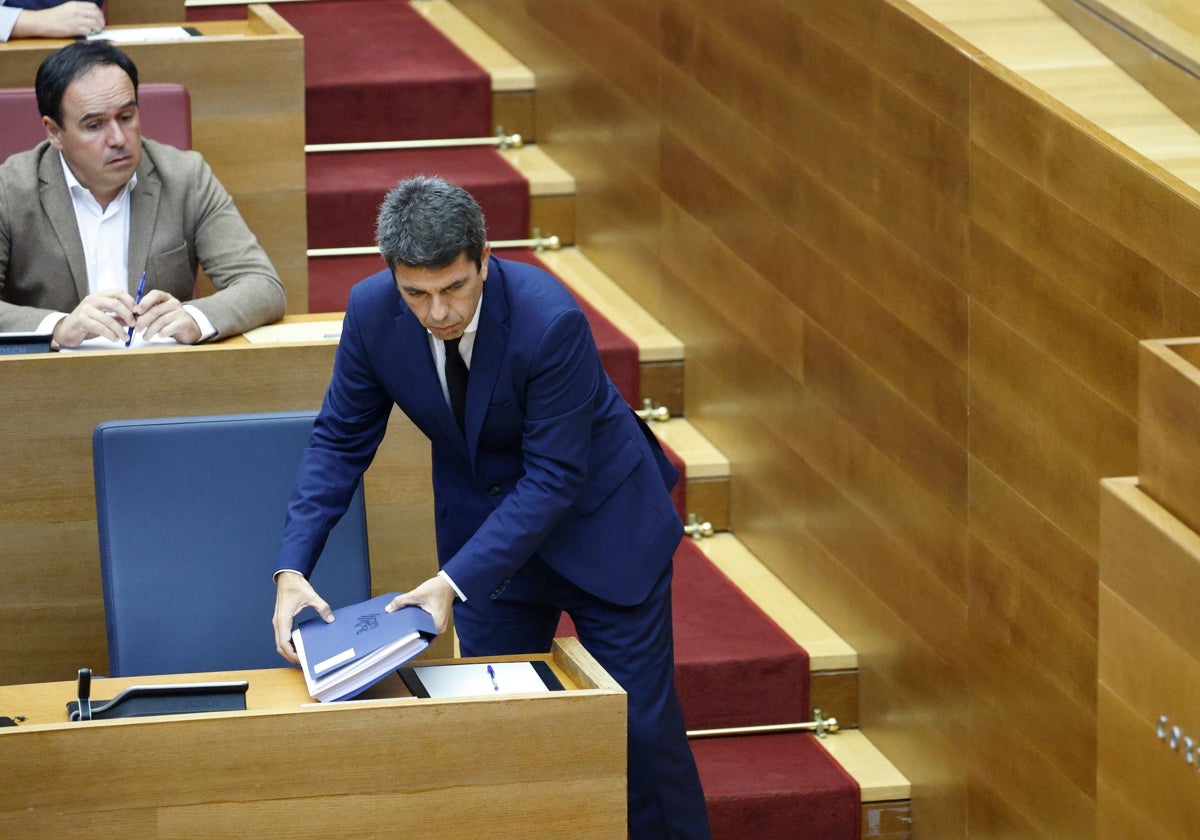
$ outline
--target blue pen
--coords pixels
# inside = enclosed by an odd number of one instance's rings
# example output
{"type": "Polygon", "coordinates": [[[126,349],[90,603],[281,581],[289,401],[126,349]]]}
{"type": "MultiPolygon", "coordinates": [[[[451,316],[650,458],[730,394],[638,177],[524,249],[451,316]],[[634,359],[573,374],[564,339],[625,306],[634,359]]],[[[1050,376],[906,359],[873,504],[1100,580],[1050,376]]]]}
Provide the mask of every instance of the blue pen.
{"type": "Polygon", "coordinates": [[[500,691],[498,684],[496,680],[495,673],[493,667],[489,664],[487,667],[487,672],[491,680],[493,687],[494,691],[500,691]]]}
{"type": "MultiPolygon", "coordinates": [[[[146,278],[145,271],[143,271],[140,278],[134,305],[135,309],[142,299],[145,285],[146,278]]],[[[134,326],[130,325],[128,332],[128,337],[125,346],[130,348],[134,333],[134,326]]]]}

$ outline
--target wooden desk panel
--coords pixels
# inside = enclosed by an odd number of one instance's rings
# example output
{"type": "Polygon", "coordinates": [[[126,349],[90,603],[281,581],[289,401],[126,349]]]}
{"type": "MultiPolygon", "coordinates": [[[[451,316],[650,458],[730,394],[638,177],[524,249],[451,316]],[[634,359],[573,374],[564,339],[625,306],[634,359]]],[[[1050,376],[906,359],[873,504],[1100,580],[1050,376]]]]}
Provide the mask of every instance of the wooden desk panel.
{"type": "MultiPolygon", "coordinates": [[[[0,389],[6,405],[0,416],[0,567],[3,573],[0,606],[10,625],[0,641],[0,683],[39,682],[73,676],[80,666],[103,672],[107,664],[91,452],[92,429],[105,420],[267,411],[314,410],[319,407],[332,370],[335,342],[253,345],[240,337],[217,344],[191,348],[166,348],[0,357],[0,389]]],[[[398,411],[374,463],[366,475],[367,510],[374,589],[378,592],[407,589],[436,572],[428,441],[398,411]]],[[[156,492],[156,487],[186,480],[165,463],[161,472],[130,492],[156,492]]],[[[447,656],[451,652],[449,636],[435,643],[434,655],[447,656]]]]}
{"type": "MultiPolygon", "coordinates": [[[[569,690],[548,694],[446,699],[383,698],[362,702],[310,705],[300,672],[288,669],[154,678],[154,682],[249,679],[248,711],[76,723],[65,722],[65,702],[74,697],[74,682],[0,687],[0,714],[25,707],[32,721],[0,731],[0,837],[114,836],[179,838],[224,836],[359,837],[418,831],[424,836],[621,838],[625,837],[626,696],[574,639],[563,639],[547,657],[569,690]],[[54,714],[56,722],[32,723],[38,714],[54,714]]],[[[94,692],[106,698],[130,684],[146,684],[146,677],[93,682],[94,692]]]]}
{"type": "MultiPolygon", "coordinates": [[[[307,222],[305,210],[304,125],[304,65],[302,36],[268,5],[248,5],[245,20],[192,23],[204,36],[183,41],[120,45],[138,67],[140,82],[176,82],[188,87],[192,109],[192,148],[202,153],[274,263],[286,288],[288,313],[307,312],[307,222]]],[[[0,87],[30,87],[44,57],[69,42],[51,39],[27,39],[0,43],[0,87]]]]}

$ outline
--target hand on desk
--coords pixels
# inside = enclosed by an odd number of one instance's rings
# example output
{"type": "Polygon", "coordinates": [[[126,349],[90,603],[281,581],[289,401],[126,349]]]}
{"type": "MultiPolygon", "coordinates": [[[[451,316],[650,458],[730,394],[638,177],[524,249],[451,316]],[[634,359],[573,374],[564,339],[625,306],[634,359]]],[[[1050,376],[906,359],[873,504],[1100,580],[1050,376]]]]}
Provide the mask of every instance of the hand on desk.
{"type": "Polygon", "coordinates": [[[134,299],[129,293],[109,290],[93,293],[84,298],[74,310],[57,323],[53,331],[53,343],[60,348],[78,347],[85,339],[100,337],[125,343],[128,328],[134,321],[134,299]]]}
{"type": "Polygon", "coordinates": [[[155,289],[145,294],[143,298],[134,311],[138,314],[134,330],[142,332],[142,337],[147,340],[151,340],[158,336],[172,338],[181,344],[193,344],[201,338],[200,328],[178,299],[163,290],[155,289]]]}
{"type": "Polygon", "coordinates": [[[272,622],[274,627],[278,653],[293,664],[300,663],[291,639],[295,616],[306,607],[312,606],[320,616],[328,622],[333,620],[333,613],[327,602],[322,599],[304,576],[296,572],[285,571],[279,573],[276,578],[277,592],[275,610],[272,622]]]}
{"type": "Polygon", "coordinates": [[[88,339],[98,337],[124,345],[128,337],[128,329],[132,325],[142,340],[151,341],[157,337],[169,338],[181,344],[193,344],[201,338],[200,328],[178,299],[163,290],[151,290],[138,302],[128,293],[108,290],[94,293],[84,298],[76,308],[56,325],[53,332],[53,341],[57,348],[75,348],[88,339]]]}
{"type": "Polygon", "coordinates": [[[453,588],[446,581],[439,577],[432,577],[408,592],[394,598],[387,608],[390,613],[404,606],[419,606],[433,617],[439,634],[446,632],[452,614],[453,604],[456,594],[453,588]]]}
{"type": "Polygon", "coordinates": [[[97,3],[80,0],[71,0],[57,6],[40,10],[22,10],[18,16],[11,34],[12,38],[44,37],[49,38],[69,38],[97,33],[103,29],[105,23],[103,15],[97,3]]]}

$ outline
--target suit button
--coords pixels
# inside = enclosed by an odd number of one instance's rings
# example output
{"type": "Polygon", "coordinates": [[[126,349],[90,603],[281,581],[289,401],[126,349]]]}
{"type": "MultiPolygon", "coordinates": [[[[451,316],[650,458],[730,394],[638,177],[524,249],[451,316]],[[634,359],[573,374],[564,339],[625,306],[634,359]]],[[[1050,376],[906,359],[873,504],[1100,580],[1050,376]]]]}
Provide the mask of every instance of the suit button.
{"type": "Polygon", "coordinates": [[[501,493],[501,489],[499,485],[494,485],[489,488],[488,493],[492,496],[496,496],[501,493]]]}

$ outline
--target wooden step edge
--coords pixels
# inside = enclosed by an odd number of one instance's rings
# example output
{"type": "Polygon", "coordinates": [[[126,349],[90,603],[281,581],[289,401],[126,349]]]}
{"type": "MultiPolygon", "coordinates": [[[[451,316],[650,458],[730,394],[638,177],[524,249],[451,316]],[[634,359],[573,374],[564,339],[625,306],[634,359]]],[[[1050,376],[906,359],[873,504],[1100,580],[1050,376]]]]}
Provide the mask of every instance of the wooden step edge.
{"type": "Polygon", "coordinates": [[[536,87],[536,79],[533,72],[447,0],[409,0],[410,4],[444,35],[485,70],[491,76],[493,92],[533,91],[536,87]]]}
{"type": "MultiPolygon", "coordinates": [[[[638,345],[640,363],[679,362],[684,358],[684,344],[660,323],[652,317],[631,297],[594,264],[577,248],[564,248],[557,251],[547,251],[539,254],[539,259],[544,263],[572,289],[609,320],[614,326],[638,345]]],[[[550,235],[554,231],[543,231],[543,235],[550,235]]]]}
{"type": "Polygon", "coordinates": [[[674,417],[670,420],[651,423],[650,427],[657,437],[685,462],[687,480],[710,479],[728,479],[730,472],[730,464],[727,458],[713,445],[684,417],[674,417]]]}
{"type": "MultiPolygon", "coordinates": [[[[912,793],[911,783],[860,730],[844,730],[816,740],[860,786],[862,802],[886,802],[911,799],[912,793]]],[[[871,836],[864,832],[864,837],[871,836]]]]}
{"type": "MultiPolygon", "coordinates": [[[[566,196],[575,196],[576,184],[574,177],[550,158],[541,148],[534,144],[528,144],[518,148],[499,149],[498,153],[529,181],[531,197],[566,196]]],[[[545,231],[543,235],[552,235],[554,231],[545,231]]]]}
{"type": "Polygon", "coordinates": [[[750,599],[809,654],[811,671],[853,670],[858,668],[857,652],[778,578],[729,531],[699,540],[698,545],[712,563],[719,569],[750,599]]]}

